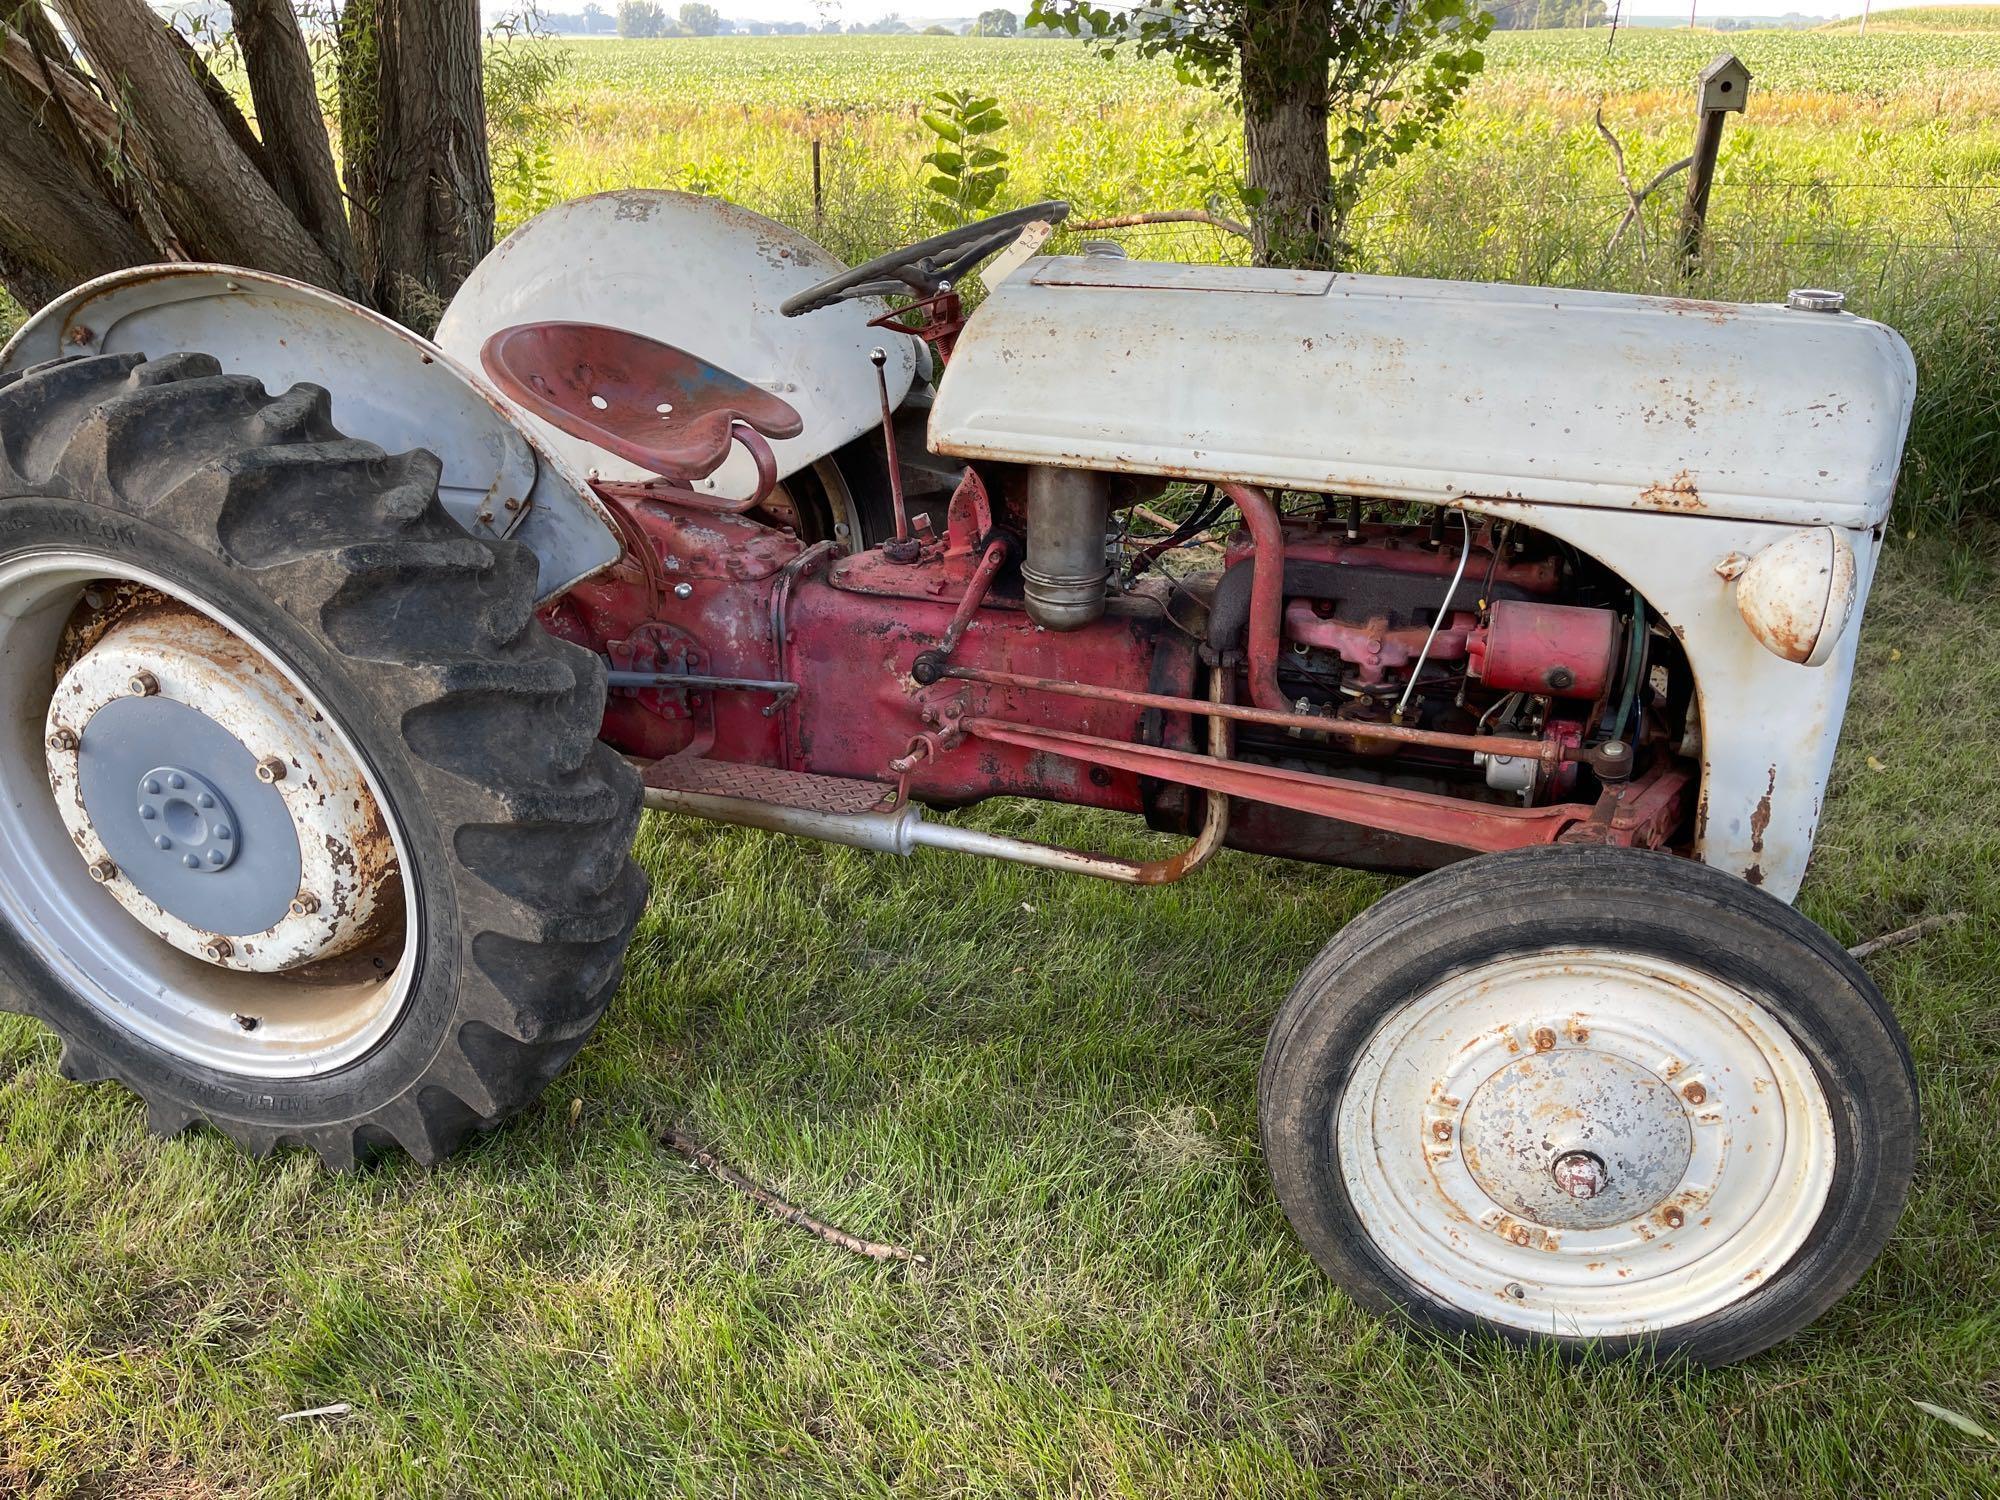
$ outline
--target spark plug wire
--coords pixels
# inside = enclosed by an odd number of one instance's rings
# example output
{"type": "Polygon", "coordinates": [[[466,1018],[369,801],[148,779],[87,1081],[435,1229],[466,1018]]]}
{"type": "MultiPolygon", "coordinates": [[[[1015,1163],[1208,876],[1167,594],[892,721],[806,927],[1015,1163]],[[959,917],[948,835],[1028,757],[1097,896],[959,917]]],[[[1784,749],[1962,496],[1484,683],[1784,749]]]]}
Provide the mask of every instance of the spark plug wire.
{"type": "Polygon", "coordinates": [[[1464,576],[1473,546],[1473,538],[1469,522],[1463,511],[1456,509],[1451,513],[1457,515],[1464,533],[1464,546],[1456,569],[1421,649],[1412,667],[1409,680],[1393,713],[1393,721],[1400,723],[1433,643],[1445,617],[1449,614],[1456,591],[1464,576]]]}

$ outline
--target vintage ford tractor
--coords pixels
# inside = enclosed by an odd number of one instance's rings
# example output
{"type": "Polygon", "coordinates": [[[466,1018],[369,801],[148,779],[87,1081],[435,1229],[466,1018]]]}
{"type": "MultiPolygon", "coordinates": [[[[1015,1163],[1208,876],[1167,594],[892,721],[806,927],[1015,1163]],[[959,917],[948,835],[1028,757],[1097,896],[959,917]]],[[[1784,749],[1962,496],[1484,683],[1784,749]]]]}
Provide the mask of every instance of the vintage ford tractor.
{"type": "Polygon", "coordinates": [[[0,999],[58,1031],[67,1075],[136,1089],[163,1133],[205,1121],[257,1153],[300,1144],[338,1168],[398,1146],[426,1164],[524,1107],[583,1044],[615,988],[646,886],[628,851],[642,807],[906,855],[924,846],[1138,885],[1183,880],[1223,847],[1418,876],[1336,934],[1276,1015],[1261,1078],[1261,1133],[1277,1194],[1308,1251],[1356,1298],[1438,1328],[1731,1361],[1803,1327],[1849,1288],[1892,1233],[1911,1178],[1917,1115],[1910,1057],[1880,996],[1844,950],[1791,909],[1818,820],[1914,389],[1904,342],[1813,291],[1767,307],[1357,276],[1037,255],[1063,204],[1007,213],[848,270],[803,236],[724,203],[670,192],[620,192],[560,206],[516,232],[474,272],[431,343],[321,290],[225,266],[163,265],[102,278],[39,312],[0,355],[0,999]],[[1186,842],[1150,862],[1023,841],[927,815],[1004,795],[1125,812],[1186,842]],[[969,315],[955,287],[983,264],[984,298],[969,315]]]}

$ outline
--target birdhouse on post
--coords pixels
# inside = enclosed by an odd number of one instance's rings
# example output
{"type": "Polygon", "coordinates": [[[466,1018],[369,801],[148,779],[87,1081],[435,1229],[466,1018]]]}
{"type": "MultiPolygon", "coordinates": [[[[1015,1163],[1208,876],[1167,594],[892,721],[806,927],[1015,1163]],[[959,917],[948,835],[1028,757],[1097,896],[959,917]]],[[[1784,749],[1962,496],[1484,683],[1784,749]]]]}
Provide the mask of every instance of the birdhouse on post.
{"type": "Polygon", "coordinates": [[[1734,54],[1721,54],[1704,69],[1697,79],[1697,129],[1690,164],[1687,193],[1682,210],[1680,245],[1684,274],[1691,274],[1699,264],[1708,203],[1726,114],[1745,110],[1752,74],[1734,54]]]}
{"type": "Polygon", "coordinates": [[[1698,77],[1698,110],[1703,114],[1726,111],[1741,112],[1745,107],[1751,75],[1747,68],[1735,55],[1726,53],[1716,57],[1698,77]]]}

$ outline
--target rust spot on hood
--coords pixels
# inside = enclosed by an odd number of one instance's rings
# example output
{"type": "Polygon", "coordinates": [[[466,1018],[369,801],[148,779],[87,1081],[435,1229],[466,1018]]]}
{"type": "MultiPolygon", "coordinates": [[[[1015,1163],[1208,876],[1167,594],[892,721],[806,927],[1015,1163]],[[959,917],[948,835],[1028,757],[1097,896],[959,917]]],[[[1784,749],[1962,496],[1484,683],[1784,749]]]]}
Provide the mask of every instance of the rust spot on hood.
{"type": "Polygon", "coordinates": [[[1641,492],[1640,501],[1643,506],[1659,510],[1697,512],[1706,508],[1689,470],[1683,468],[1669,481],[1648,486],[1641,492]]]}
{"type": "Polygon", "coordinates": [[[1777,769],[1774,763],[1767,773],[1767,787],[1754,808],[1750,819],[1751,841],[1752,852],[1759,855],[1763,854],[1765,834],[1772,818],[1772,799],[1774,794],[1777,769]]]}

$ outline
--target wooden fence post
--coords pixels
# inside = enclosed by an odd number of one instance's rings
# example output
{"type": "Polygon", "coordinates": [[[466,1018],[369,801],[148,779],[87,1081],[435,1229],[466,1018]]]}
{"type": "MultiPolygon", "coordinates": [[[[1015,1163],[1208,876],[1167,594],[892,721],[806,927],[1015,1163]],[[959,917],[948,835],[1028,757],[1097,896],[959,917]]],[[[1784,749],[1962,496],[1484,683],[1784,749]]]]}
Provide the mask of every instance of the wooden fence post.
{"type": "Polygon", "coordinates": [[[812,141],[812,188],[814,220],[816,228],[823,222],[824,205],[822,175],[822,146],[820,138],[816,137],[812,141]]]}
{"type": "Polygon", "coordinates": [[[1680,225],[1680,246],[1683,274],[1691,275],[1699,266],[1708,202],[1726,114],[1744,110],[1752,75],[1734,54],[1725,53],[1715,59],[1698,78],[1698,116],[1694,147],[1680,225]]]}

